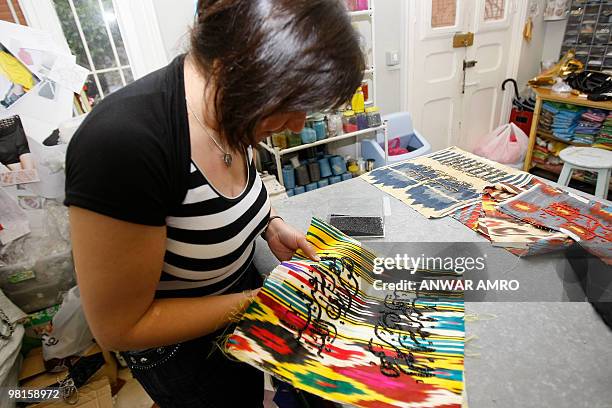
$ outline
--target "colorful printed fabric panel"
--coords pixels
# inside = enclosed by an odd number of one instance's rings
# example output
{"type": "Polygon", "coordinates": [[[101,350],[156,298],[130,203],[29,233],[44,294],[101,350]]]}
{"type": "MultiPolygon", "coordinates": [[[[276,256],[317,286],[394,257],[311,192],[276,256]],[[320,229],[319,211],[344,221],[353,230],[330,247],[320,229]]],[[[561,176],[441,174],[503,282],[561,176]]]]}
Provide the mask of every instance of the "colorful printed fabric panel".
{"type": "Polygon", "coordinates": [[[485,189],[482,200],[483,215],[478,221],[478,231],[489,239],[495,246],[504,247],[514,254],[521,256],[539,255],[545,253],[557,251],[570,247],[574,241],[566,234],[535,226],[526,222],[522,221],[500,211],[498,206],[502,203],[525,191],[512,185],[501,183],[485,189]]]}
{"type": "Polygon", "coordinates": [[[533,177],[529,174],[480,157],[464,151],[456,147],[452,147],[431,154],[377,169],[362,176],[367,181],[377,187],[407,204],[428,218],[437,218],[446,216],[462,208],[478,202],[485,187],[500,182],[506,182],[519,187],[529,183],[533,177]]]}
{"type": "Polygon", "coordinates": [[[459,408],[462,404],[464,352],[464,316],[463,293],[448,292],[433,294],[395,291],[376,291],[373,286],[374,278],[383,280],[385,275],[373,275],[374,254],[362,247],[360,243],[321,221],[313,220],[307,235],[309,240],[317,249],[322,262],[314,262],[298,256],[289,262],[284,262],[274,270],[226,343],[226,350],[229,354],[303,390],[329,400],[361,407],[432,407],[459,408]]]}
{"type": "Polygon", "coordinates": [[[498,207],[501,211],[525,222],[565,233],[580,243],[586,250],[599,257],[608,264],[612,264],[612,206],[607,206],[601,203],[594,202],[582,197],[574,195],[547,185],[536,185],[527,191],[504,203],[498,207]]]}

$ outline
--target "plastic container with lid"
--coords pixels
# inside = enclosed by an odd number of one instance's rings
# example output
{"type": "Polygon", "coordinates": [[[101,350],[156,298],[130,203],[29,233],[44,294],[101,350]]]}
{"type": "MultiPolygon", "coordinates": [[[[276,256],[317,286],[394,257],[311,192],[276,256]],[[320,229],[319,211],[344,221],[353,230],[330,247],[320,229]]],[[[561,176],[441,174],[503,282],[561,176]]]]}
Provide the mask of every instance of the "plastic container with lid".
{"type": "Polygon", "coordinates": [[[286,149],[288,144],[287,136],[284,132],[282,133],[277,133],[272,135],[272,142],[275,147],[277,147],[282,150],[282,149],[286,149]]]}
{"type": "Polygon", "coordinates": [[[355,115],[355,112],[351,110],[344,112],[342,120],[343,124],[343,129],[344,133],[350,133],[355,132],[359,130],[357,122],[357,119],[355,115]]]}
{"type": "Polygon", "coordinates": [[[300,146],[302,143],[301,133],[295,133],[291,132],[290,134],[289,132],[287,139],[287,143],[288,147],[293,147],[300,146]]]}
{"type": "Polygon", "coordinates": [[[301,131],[300,135],[301,137],[301,141],[303,144],[307,144],[314,143],[317,139],[317,135],[315,130],[311,128],[307,127],[306,127],[301,131]]]}
{"type": "Polygon", "coordinates": [[[359,130],[363,130],[368,129],[369,125],[368,126],[368,121],[367,114],[364,112],[358,112],[360,113],[356,113],[356,118],[358,129],[359,130]]]}
{"type": "Polygon", "coordinates": [[[316,131],[316,140],[324,140],[327,136],[327,128],[325,122],[325,116],[319,113],[312,116],[310,121],[312,129],[316,131]]]}
{"type": "Polygon", "coordinates": [[[333,137],[344,134],[343,128],[342,115],[336,111],[335,113],[331,113],[327,115],[327,128],[329,137],[333,137]]]}
{"type": "Polygon", "coordinates": [[[382,121],[379,109],[375,106],[371,107],[366,108],[367,119],[368,121],[368,126],[371,128],[378,127],[382,125],[382,121]]]}

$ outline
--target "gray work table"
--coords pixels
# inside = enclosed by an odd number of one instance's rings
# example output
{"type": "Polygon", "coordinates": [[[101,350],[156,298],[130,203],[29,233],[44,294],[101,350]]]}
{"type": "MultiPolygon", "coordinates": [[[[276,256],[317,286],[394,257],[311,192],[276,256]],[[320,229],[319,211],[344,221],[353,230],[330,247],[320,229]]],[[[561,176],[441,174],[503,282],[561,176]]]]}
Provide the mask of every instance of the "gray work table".
{"type": "MultiPolygon", "coordinates": [[[[487,251],[489,268],[487,272],[489,279],[519,279],[524,299],[534,299],[538,301],[500,302],[498,298],[488,296],[479,302],[466,302],[466,313],[491,318],[466,322],[466,338],[474,336],[466,345],[465,371],[466,391],[470,408],[513,407],[567,407],[612,408],[612,331],[603,322],[588,302],[567,300],[580,298],[581,288],[574,278],[572,268],[564,258],[557,255],[518,258],[503,249],[489,247],[487,251]]],[[[331,213],[359,215],[375,212],[381,213],[382,199],[386,194],[360,179],[354,179],[308,193],[275,202],[274,207],[285,220],[302,231],[306,231],[313,216],[326,220],[331,213]]],[[[464,242],[490,245],[486,239],[450,217],[432,220],[426,218],[400,201],[390,197],[391,216],[386,217],[386,234],[384,239],[364,241],[365,245],[375,250],[379,242],[441,243],[464,242]]],[[[263,242],[258,242],[255,264],[262,273],[272,270],[278,263],[263,242]]]]}

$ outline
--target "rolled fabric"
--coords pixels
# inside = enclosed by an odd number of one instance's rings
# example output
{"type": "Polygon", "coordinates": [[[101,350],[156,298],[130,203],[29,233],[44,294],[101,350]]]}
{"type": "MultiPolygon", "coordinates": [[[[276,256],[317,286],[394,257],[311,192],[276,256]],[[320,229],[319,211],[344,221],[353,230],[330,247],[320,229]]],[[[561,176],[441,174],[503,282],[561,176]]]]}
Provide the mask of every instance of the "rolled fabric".
{"type": "Polygon", "coordinates": [[[329,177],[332,175],[332,171],[330,165],[329,158],[325,157],[318,160],[318,161],[320,168],[320,177],[325,178],[329,177]]]}
{"type": "Polygon", "coordinates": [[[295,172],[297,181],[297,185],[304,186],[311,183],[310,179],[307,166],[303,165],[301,165],[295,169],[295,172]]]}
{"type": "Polygon", "coordinates": [[[313,161],[308,164],[308,168],[311,182],[318,182],[321,178],[320,170],[320,166],[318,162],[317,161],[313,161]]]}
{"type": "Polygon", "coordinates": [[[343,174],[347,171],[346,164],[346,163],[343,157],[339,156],[332,156],[330,160],[332,173],[337,176],[339,176],[343,174]]]}
{"type": "Polygon", "coordinates": [[[295,186],[295,171],[293,166],[291,165],[286,165],[282,167],[282,172],[284,184],[286,189],[293,189],[295,186]]]}
{"type": "Polygon", "coordinates": [[[333,176],[329,178],[329,185],[338,183],[342,181],[340,176],[333,176]]]}
{"type": "Polygon", "coordinates": [[[318,188],[318,184],[315,182],[313,183],[311,183],[306,186],[306,192],[316,190],[318,188]]]}

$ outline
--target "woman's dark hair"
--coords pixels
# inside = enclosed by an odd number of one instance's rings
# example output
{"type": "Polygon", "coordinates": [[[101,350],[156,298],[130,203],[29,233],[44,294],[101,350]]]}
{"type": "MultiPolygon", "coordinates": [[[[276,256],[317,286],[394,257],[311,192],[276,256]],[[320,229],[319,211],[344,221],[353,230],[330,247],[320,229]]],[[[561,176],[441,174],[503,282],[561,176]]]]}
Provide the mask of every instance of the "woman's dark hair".
{"type": "Polygon", "coordinates": [[[191,52],[200,69],[213,78],[215,87],[215,111],[218,130],[233,148],[243,148],[252,144],[255,129],[260,120],[273,114],[285,112],[312,111],[339,107],[348,101],[362,81],[365,64],[357,36],[342,0],[199,0],[197,17],[191,36],[191,52]]]}

